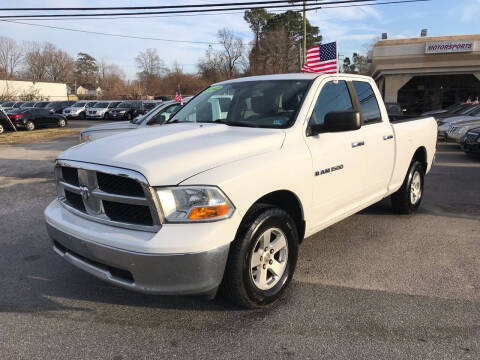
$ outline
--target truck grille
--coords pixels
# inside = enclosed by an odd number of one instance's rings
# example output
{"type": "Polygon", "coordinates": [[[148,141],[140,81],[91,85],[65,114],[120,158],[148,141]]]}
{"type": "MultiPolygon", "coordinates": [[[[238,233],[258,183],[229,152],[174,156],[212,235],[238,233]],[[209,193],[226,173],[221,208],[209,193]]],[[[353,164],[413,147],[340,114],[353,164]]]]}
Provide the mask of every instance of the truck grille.
{"type": "Polygon", "coordinates": [[[144,177],[133,171],[71,161],[58,160],[55,170],[58,196],[61,203],[71,211],[92,220],[117,226],[132,228],[148,231],[157,231],[160,227],[160,219],[153,193],[144,177]]]}

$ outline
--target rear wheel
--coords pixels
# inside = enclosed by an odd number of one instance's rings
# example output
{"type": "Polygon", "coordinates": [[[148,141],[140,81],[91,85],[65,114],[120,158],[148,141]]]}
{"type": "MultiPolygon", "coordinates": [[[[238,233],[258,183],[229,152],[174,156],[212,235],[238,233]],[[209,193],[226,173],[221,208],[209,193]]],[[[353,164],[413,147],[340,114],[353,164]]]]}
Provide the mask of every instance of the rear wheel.
{"type": "Polygon", "coordinates": [[[292,279],[296,264],[298,253],[298,235],[295,223],[288,213],[281,209],[265,205],[256,205],[244,219],[235,239],[231,245],[223,282],[221,288],[222,293],[231,301],[245,308],[258,308],[275,302],[283,293],[292,279]]]}
{"type": "Polygon", "coordinates": [[[424,181],[425,169],[423,164],[417,161],[413,161],[410,166],[409,170],[400,189],[391,196],[392,207],[397,213],[404,214],[409,214],[415,211],[419,208],[423,195],[424,181]]]}
{"type": "Polygon", "coordinates": [[[107,120],[109,119],[109,114],[107,111],[104,115],[104,119],[107,120]]]}
{"type": "Polygon", "coordinates": [[[0,134],[4,132],[5,130],[2,124],[0,124],[0,134]]]}
{"type": "Polygon", "coordinates": [[[79,116],[80,119],[83,120],[87,117],[86,116],[85,112],[81,112],[79,116]]]}
{"type": "Polygon", "coordinates": [[[25,125],[25,127],[27,131],[31,131],[35,129],[35,125],[33,121],[27,121],[25,125]]]}
{"type": "Polygon", "coordinates": [[[60,118],[57,123],[57,125],[61,128],[65,127],[66,125],[66,120],[62,118],[60,118]]]}

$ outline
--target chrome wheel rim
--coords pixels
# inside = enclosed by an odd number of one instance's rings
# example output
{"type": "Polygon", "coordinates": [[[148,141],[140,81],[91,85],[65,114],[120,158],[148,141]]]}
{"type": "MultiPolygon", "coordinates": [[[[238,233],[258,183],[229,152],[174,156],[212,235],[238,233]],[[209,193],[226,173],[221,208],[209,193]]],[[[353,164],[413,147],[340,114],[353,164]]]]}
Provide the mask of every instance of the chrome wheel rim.
{"type": "Polygon", "coordinates": [[[419,172],[415,171],[413,175],[410,187],[410,199],[412,204],[415,205],[420,199],[422,194],[421,181],[421,177],[419,172]]]}
{"type": "Polygon", "coordinates": [[[29,122],[26,124],[27,129],[29,130],[33,130],[34,126],[33,123],[29,122]]]}
{"type": "Polygon", "coordinates": [[[260,235],[253,248],[250,259],[250,275],[253,282],[256,287],[261,290],[268,290],[275,286],[281,279],[285,272],[288,259],[288,243],[285,235],[279,228],[270,228],[260,235]]]}
{"type": "Polygon", "coordinates": [[[59,126],[62,127],[66,126],[65,125],[65,120],[61,119],[59,122],[59,126]]]}

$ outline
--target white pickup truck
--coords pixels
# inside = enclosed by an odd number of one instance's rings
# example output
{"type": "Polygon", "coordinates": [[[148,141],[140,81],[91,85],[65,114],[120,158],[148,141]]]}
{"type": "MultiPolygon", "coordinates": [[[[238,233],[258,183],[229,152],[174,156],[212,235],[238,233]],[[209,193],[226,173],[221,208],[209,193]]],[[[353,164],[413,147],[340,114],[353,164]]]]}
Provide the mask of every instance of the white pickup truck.
{"type": "Polygon", "coordinates": [[[431,168],[436,148],[437,125],[432,117],[393,122],[389,118],[378,90],[372,78],[352,75],[286,74],[241,78],[212,85],[195,97],[162,126],[135,130],[73,147],[58,156],[55,169],[58,197],[45,210],[46,225],[55,251],[67,261],[97,277],[128,289],[155,294],[201,294],[212,297],[220,290],[232,301],[248,309],[274,303],[290,283],[296,266],[299,245],[303,239],[391,195],[393,209],[402,214],[411,213],[418,208],[422,199],[425,175],[431,168]],[[225,99],[222,112],[212,111],[212,97],[225,99]]]}

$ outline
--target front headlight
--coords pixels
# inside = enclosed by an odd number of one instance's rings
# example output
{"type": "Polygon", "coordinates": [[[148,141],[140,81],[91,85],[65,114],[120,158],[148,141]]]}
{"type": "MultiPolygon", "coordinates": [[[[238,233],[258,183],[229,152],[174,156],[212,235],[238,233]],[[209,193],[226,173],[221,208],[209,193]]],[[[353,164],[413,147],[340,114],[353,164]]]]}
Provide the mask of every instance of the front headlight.
{"type": "Polygon", "coordinates": [[[168,222],[196,222],[215,221],[225,219],[231,217],[235,209],[233,205],[220,189],[212,186],[177,186],[179,187],[158,188],[156,189],[165,220],[168,222]]]}

